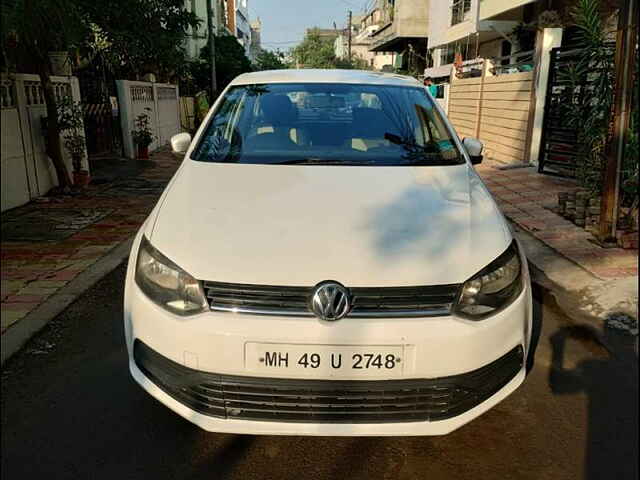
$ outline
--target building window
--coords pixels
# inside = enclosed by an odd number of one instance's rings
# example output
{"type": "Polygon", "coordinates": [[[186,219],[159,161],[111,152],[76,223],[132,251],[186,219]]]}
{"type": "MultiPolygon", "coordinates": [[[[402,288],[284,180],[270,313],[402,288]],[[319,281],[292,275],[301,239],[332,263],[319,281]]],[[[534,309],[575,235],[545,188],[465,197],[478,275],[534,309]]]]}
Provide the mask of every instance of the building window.
{"type": "Polygon", "coordinates": [[[454,0],[453,4],[451,8],[451,26],[461,23],[469,19],[471,7],[471,0],[454,0]]]}

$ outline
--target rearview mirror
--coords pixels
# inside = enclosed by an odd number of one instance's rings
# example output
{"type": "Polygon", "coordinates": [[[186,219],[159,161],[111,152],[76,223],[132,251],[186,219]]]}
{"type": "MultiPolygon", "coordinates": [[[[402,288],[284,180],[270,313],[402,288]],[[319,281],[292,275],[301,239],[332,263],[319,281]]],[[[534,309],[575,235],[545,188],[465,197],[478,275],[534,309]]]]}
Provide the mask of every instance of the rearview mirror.
{"type": "Polygon", "coordinates": [[[476,139],[468,137],[463,139],[462,143],[466,150],[470,158],[472,164],[476,165],[481,163],[483,159],[482,153],[483,149],[483,143],[476,139]]]}
{"type": "Polygon", "coordinates": [[[187,151],[190,145],[191,141],[191,134],[184,132],[186,133],[180,133],[172,136],[170,141],[173,153],[178,156],[184,155],[187,151]]]}

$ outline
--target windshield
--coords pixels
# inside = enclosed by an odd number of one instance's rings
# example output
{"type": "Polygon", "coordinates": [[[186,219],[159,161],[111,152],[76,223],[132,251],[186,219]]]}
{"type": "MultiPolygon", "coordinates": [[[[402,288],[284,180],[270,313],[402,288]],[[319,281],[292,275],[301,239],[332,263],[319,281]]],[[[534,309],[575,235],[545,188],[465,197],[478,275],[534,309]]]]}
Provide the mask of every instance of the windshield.
{"type": "Polygon", "coordinates": [[[264,84],[239,86],[232,88],[226,93],[193,154],[193,160],[208,162],[258,164],[365,165],[395,166],[410,165],[447,165],[460,164],[464,161],[442,119],[423,88],[373,85],[329,84],[264,84]]]}

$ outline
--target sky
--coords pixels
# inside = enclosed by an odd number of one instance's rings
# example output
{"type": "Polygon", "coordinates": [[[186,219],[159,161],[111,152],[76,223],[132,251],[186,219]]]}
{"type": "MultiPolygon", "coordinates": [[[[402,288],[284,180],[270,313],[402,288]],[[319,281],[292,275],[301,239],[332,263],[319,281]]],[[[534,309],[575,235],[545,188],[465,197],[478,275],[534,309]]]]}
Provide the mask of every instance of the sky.
{"type": "Polygon", "coordinates": [[[365,5],[371,2],[366,0],[249,0],[249,12],[251,21],[259,17],[262,23],[262,32],[261,39],[263,48],[274,50],[278,48],[285,51],[294,46],[302,40],[306,29],[315,26],[322,28],[333,28],[334,21],[338,28],[343,28],[347,21],[348,11],[352,10],[354,15],[361,13],[365,5]]]}

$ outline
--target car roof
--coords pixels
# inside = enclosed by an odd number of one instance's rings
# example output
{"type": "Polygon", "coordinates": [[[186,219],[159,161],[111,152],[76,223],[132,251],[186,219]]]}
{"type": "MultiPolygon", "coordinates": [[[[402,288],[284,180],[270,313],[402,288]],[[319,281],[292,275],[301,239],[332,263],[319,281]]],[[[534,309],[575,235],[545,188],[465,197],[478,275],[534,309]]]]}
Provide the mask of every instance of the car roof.
{"type": "Polygon", "coordinates": [[[362,70],[316,69],[283,69],[281,70],[271,70],[241,74],[231,82],[231,86],[238,85],[280,83],[338,83],[404,86],[413,87],[422,85],[415,78],[402,75],[362,70]]]}

